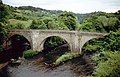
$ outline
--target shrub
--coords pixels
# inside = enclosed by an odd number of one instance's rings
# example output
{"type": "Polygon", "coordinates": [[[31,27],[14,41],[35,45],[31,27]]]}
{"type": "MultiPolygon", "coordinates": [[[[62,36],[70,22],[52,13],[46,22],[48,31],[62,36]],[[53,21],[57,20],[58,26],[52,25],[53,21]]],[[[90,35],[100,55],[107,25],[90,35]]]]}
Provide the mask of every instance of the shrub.
{"type": "Polygon", "coordinates": [[[37,52],[32,50],[26,50],[26,52],[25,50],[23,54],[25,58],[31,57],[37,54],[37,52]]]}
{"type": "Polygon", "coordinates": [[[64,54],[57,59],[53,64],[58,65],[61,63],[66,61],[77,57],[81,55],[80,54],[70,53],[66,53],[64,54]]]}
{"type": "Polygon", "coordinates": [[[98,64],[95,69],[92,75],[95,77],[120,77],[120,73],[119,75],[120,71],[120,52],[119,51],[111,52],[113,51],[109,51],[107,52],[101,53],[103,54],[96,57],[98,59],[96,59],[98,63],[98,64]],[[102,56],[102,60],[101,58],[102,56]]]}

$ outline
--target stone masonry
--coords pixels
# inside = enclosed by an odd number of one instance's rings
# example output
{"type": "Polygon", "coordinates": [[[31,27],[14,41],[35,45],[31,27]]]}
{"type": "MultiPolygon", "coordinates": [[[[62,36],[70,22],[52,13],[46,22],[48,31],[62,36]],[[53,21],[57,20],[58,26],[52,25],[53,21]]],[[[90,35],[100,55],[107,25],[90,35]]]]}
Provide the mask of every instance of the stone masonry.
{"type": "Polygon", "coordinates": [[[62,38],[67,41],[67,42],[69,45],[71,49],[71,52],[76,53],[81,53],[82,49],[82,48],[86,42],[94,38],[98,38],[102,37],[106,35],[106,33],[102,33],[90,32],[84,32],[74,31],[58,30],[35,30],[33,29],[29,30],[15,29],[16,30],[12,30],[8,31],[8,35],[7,39],[8,39],[14,35],[21,35],[25,37],[29,42],[31,46],[32,49],[36,51],[40,51],[44,49],[43,48],[44,43],[48,37],[54,36],[58,36],[62,38]]]}

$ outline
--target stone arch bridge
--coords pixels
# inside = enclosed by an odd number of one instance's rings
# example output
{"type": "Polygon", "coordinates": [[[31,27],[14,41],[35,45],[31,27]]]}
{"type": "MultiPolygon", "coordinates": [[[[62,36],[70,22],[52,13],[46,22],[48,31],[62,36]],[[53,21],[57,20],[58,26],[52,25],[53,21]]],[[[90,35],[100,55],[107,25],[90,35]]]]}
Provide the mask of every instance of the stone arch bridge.
{"type": "Polygon", "coordinates": [[[87,32],[72,31],[60,30],[32,30],[34,29],[28,30],[16,29],[14,30],[10,30],[8,31],[8,35],[7,39],[8,39],[14,35],[21,35],[25,37],[29,42],[31,46],[31,50],[32,49],[36,51],[40,51],[43,50],[43,46],[45,41],[48,37],[54,36],[58,36],[62,38],[67,41],[67,42],[70,46],[71,50],[71,52],[76,53],[81,53],[82,48],[85,43],[91,39],[95,38],[99,38],[104,36],[107,34],[103,33],[87,32]]]}

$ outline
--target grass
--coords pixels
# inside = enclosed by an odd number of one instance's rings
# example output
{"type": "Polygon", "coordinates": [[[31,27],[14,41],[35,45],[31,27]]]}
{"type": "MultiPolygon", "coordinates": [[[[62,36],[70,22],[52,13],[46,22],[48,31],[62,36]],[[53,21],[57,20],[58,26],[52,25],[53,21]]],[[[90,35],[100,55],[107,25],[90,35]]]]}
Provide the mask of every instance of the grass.
{"type": "Polygon", "coordinates": [[[26,25],[25,26],[25,28],[29,27],[31,25],[32,21],[32,20],[25,21],[13,19],[9,19],[10,25],[15,25],[19,23],[26,25]]]}
{"type": "Polygon", "coordinates": [[[59,65],[59,64],[72,59],[80,56],[80,54],[70,53],[66,53],[64,54],[57,59],[53,64],[56,66],[59,65]]]}
{"type": "Polygon", "coordinates": [[[30,49],[30,50],[23,51],[25,52],[23,54],[25,58],[33,57],[34,55],[39,54],[37,52],[30,49]]]}

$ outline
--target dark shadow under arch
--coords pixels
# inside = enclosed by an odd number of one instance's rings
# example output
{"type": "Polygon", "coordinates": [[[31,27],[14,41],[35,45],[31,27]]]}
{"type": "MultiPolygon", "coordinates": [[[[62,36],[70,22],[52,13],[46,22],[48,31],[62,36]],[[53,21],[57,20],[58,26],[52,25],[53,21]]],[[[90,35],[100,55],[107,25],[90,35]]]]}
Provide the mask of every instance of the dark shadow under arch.
{"type": "Polygon", "coordinates": [[[28,44],[31,49],[30,41],[29,43],[28,39],[23,36],[18,34],[15,34],[13,35],[12,36],[8,38],[8,42],[11,42],[11,46],[12,45],[16,44],[16,46],[20,45],[24,45],[23,46],[28,44]]]}
{"type": "Polygon", "coordinates": [[[10,51],[14,54],[12,55],[15,55],[15,59],[16,58],[20,56],[23,56],[23,51],[30,49],[31,49],[31,47],[30,43],[25,37],[21,35],[15,34],[16,35],[11,35],[13,36],[9,37],[7,43],[8,41],[9,48],[13,51],[10,51]]]}
{"type": "Polygon", "coordinates": [[[42,52],[44,53],[44,55],[46,63],[51,63],[55,61],[58,57],[66,53],[67,51],[68,53],[71,49],[70,50],[70,46],[66,40],[58,36],[50,36],[46,38],[42,41],[41,45],[44,47],[42,48],[44,48],[42,52]]]}
{"type": "Polygon", "coordinates": [[[3,63],[11,60],[10,59],[16,59],[23,56],[23,51],[31,48],[29,41],[25,37],[22,36],[17,34],[13,35],[10,38],[8,38],[8,40],[6,41],[6,44],[7,44],[6,46],[7,46],[8,48],[3,51],[0,53],[0,63],[3,63]],[[28,47],[27,46],[28,46],[28,47]],[[27,47],[27,48],[26,48],[27,47]]]}

